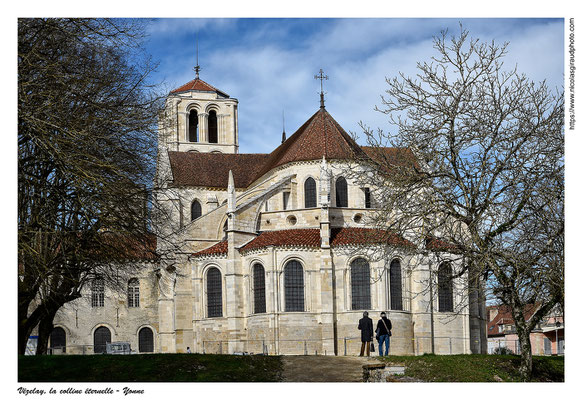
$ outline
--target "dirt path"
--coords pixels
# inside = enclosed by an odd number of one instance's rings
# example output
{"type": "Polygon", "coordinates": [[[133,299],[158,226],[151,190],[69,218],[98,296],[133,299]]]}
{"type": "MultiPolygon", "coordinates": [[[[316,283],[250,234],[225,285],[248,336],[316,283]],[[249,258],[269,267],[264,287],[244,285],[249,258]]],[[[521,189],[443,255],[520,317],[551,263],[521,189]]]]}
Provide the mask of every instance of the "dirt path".
{"type": "Polygon", "coordinates": [[[373,359],[364,357],[344,356],[282,356],[283,366],[283,381],[288,382],[362,382],[363,376],[363,365],[377,362],[373,359]]]}

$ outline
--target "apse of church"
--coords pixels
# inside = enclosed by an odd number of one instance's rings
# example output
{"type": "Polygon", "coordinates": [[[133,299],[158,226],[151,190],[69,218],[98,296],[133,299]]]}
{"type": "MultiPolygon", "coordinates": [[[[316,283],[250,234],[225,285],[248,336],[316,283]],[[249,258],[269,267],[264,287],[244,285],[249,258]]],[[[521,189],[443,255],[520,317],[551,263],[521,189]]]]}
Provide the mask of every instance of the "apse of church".
{"type": "MultiPolygon", "coordinates": [[[[157,244],[161,260],[143,262],[142,275],[134,277],[126,292],[113,293],[104,288],[103,302],[91,303],[94,288],[89,287],[85,297],[63,307],[55,319],[55,326],[65,331],[66,352],[100,352],[102,341],[128,341],[137,352],[186,352],[187,347],[198,353],[357,354],[360,347],[358,321],[366,310],[375,321],[384,310],[393,323],[391,354],[468,353],[480,338],[470,323],[469,307],[454,307],[454,313],[447,307],[459,304],[467,295],[461,285],[449,288],[442,285],[430,293],[425,284],[439,275],[439,263],[421,263],[418,245],[368,223],[375,206],[371,188],[361,188],[343,173],[347,164],[363,157],[375,157],[370,148],[358,145],[325,108],[323,81],[328,78],[320,69],[320,105],[304,124],[269,154],[239,154],[238,101],[198,77],[169,93],[159,128],[159,158],[157,168],[157,202],[171,216],[157,230],[165,239],[157,244]],[[369,255],[389,246],[391,258],[379,260],[369,255]]],[[[450,273],[460,266],[449,263],[450,273]]]]}

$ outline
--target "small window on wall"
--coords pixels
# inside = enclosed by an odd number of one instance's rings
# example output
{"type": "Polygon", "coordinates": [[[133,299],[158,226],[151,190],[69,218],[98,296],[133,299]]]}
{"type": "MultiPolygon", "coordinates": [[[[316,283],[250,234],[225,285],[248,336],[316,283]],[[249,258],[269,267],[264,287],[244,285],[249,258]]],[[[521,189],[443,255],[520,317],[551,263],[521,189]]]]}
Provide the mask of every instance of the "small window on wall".
{"type": "Polygon", "coordinates": [[[372,208],[371,195],[370,188],[364,188],[365,200],[365,208],[372,208]]]}
{"type": "Polygon", "coordinates": [[[208,139],[209,143],[218,143],[218,138],[217,119],[217,115],[215,110],[211,110],[208,115],[208,139]]]}
{"type": "Polygon", "coordinates": [[[290,192],[283,192],[283,210],[287,210],[289,207],[289,202],[290,192]]]}
{"type": "Polygon", "coordinates": [[[193,221],[198,218],[202,215],[201,204],[196,200],[194,200],[191,205],[191,221],[193,221]]]}
{"type": "Polygon", "coordinates": [[[189,112],[188,123],[188,141],[191,142],[198,142],[198,114],[196,110],[192,110],[189,112]]]}

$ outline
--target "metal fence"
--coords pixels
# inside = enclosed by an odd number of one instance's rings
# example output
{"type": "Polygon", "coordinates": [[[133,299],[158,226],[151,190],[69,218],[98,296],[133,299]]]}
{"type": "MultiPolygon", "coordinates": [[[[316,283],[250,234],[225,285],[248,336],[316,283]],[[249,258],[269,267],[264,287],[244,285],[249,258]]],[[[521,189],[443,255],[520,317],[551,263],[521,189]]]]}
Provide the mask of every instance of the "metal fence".
{"type": "MultiPolygon", "coordinates": [[[[245,340],[241,339],[225,340],[204,340],[199,351],[206,354],[234,354],[297,355],[325,355],[334,353],[332,337],[322,339],[255,339],[245,340]]],[[[470,344],[468,338],[456,337],[434,337],[434,349],[432,337],[417,337],[412,339],[408,338],[391,337],[389,355],[420,355],[426,353],[432,353],[444,355],[470,353],[470,344]]],[[[337,349],[339,355],[359,355],[362,347],[360,336],[338,338],[337,349]]],[[[379,352],[379,343],[374,340],[375,351],[369,354],[376,356],[379,352]]]]}

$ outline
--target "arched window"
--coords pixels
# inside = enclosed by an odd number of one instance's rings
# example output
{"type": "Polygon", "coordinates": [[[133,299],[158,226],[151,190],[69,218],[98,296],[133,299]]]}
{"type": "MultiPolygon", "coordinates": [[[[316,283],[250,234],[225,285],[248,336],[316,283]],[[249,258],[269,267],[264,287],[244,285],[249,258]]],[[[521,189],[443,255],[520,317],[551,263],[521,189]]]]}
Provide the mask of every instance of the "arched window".
{"type": "Polygon", "coordinates": [[[304,185],[305,207],[306,208],[312,208],[317,206],[316,191],[316,183],[314,179],[310,177],[305,181],[304,185]]]}
{"type": "Polygon", "coordinates": [[[352,310],[366,310],[371,308],[370,283],[370,268],[368,262],[362,258],[358,258],[351,262],[350,274],[351,272],[351,281],[352,310]]]}
{"type": "Polygon", "coordinates": [[[151,329],[147,327],[143,327],[139,332],[138,337],[138,348],[140,353],[153,352],[154,348],[153,333],[151,329]]]}
{"type": "Polygon", "coordinates": [[[348,192],[346,179],[343,177],[339,177],[336,181],[335,190],[336,188],[336,207],[348,207],[348,192]]]}
{"type": "Polygon", "coordinates": [[[295,260],[291,260],[286,265],[284,269],[284,279],[285,301],[285,311],[304,311],[304,284],[303,269],[300,263],[295,260]]]}
{"type": "Polygon", "coordinates": [[[453,312],[453,298],[452,275],[452,271],[450,263],[444,262],[439,266],[438,273],[438,294],[439,312],[453,312]]]}
{"type": "Polygon", "coordinates": [[[207,275],[207,317],[222,317],[222,283],[221,274],[217,267],[213,267],[208,270],[207,275]]]}
{"type": "Polygon", "coordinates": [[[64,354],[66,351],[66,333],[64,329],[60,327],[55,327],[52,331],[50,337],[50,346],[52,349],[56,349],[61,350],[64,354]]]}
{"type": "Polygon", "coordinates": [[[140,292],[139,294],[140,285],[139,280],[136,278],[131,278],[128,282],[128,307],[139,307],[140,305],[140,292]]]}
{"type": "Polygon", "coordinates": [[[198,218],[202,215],[201,204],[197,201],[199,200],[194,200],[191,205],[191,221],[193,221],[198,218]]]}
{"type": "Polygon", "coordinates": [[[196,110],[192,110],[189,112],[188,123],[188,141],[191,142],[198,142],[198,114],[196,110]]]}
{"type": "Polygon", "coordinates": [[[104,282],[103,278],[97,277],[93,279],[91,289],[92,307],[104,307],[104,282]]]}
{"type": "Polygon", "coordinates": [[[111,332],[107,327],[101,326],[95,330],[94,335],[94,353],[101,354],[106,352],[106,343],[111,343],[111,332]]]}
{"type": "Polygon", "coordinates": [[[211,143],[218,143],[218,134],[217,119],[217,115],[215,110],[211,110],[208,115],[208,142],[211,143]]]}
{"type": "Polygon", "coordinates": [[[402,289],[401,266],[400,261],[397,259],[391,262],[390,267],[389,277],[390,293],[390,309],[395,310],[403,310],[402,301],[402,289]]]}
{"type": "Polygon", "coordinates": [[[262,313],[266,313],[265,283],[265,274],[264,267],[259,263],[253,264],[253,277],[254,311],[255,314],[262,313]]]}

